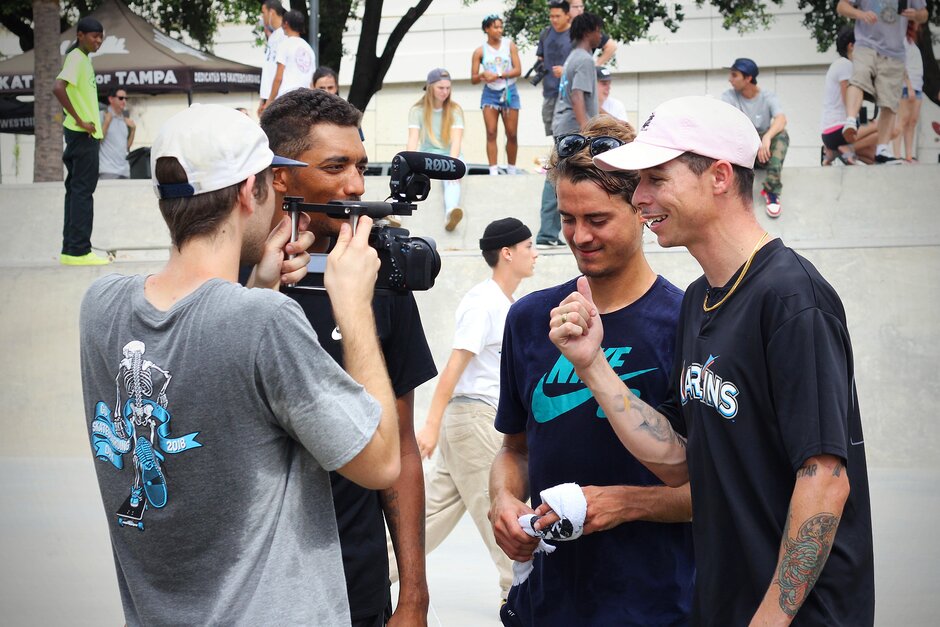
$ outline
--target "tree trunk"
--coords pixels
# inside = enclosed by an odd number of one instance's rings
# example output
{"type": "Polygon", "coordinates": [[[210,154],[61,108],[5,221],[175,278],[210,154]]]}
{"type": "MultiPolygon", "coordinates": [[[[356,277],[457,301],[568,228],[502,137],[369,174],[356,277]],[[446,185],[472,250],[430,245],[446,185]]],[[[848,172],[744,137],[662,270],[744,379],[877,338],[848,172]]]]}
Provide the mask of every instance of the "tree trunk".
{"type": "Polygon", "coordinates": [[[63,173],[62,154],[63,131],[62,122],[64,114],[60,104],[52,92],[55,78],[60,70],[62,59],[58,49],[59,33],[59,2],[55,0],[32,0],[35,41],[34,93],[35,97],[34,113],[35,123],[34,182],[61,181],[63,173]]]}
{"type": "MultiPolygon", "coordinates": [[[[320,0],[319,31],[319,55],[317,61],[318,65],[324,65],[339,73],[343,54],[343,36],[345,32],[347,22],[351,19],[355,20],[355,15],[351,15],[353,0],[320,0]]],[[[302,10],[309,12],[309,2],[305,2],[302,10]]]]}
{"type": "Polygon", "coordinates": [[[408,9],[389,35],[381,56],[377,56],[377,43],[382,14],[383,0],[365,0],[365,9],[361,24],[361,29],[353,80],[347,100],[359,109],[364,111],[372,96],[381,89],[384,80],[399,45],[410,28],[424,13],[430,5],[432,0],[421,0],[414,6],[408,9]]]}

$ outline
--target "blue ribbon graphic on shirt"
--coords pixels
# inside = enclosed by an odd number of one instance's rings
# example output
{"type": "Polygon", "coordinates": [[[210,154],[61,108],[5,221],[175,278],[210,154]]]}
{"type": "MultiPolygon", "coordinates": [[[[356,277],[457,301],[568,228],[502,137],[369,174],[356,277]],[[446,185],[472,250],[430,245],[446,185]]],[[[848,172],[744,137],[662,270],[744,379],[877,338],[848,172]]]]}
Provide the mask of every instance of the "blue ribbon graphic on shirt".
{"type": "MultiPolygon", "coordinates": [[[[155,451],[162,461],[163,457],[160,451],[170,454],[177,454],[203,445],[195,440],[200,432],[195,432],[176,438],[170,438],[170,413],[162,406],[150,399],[142,399],[142,405],[150,408],[149,416],[157,423],[156,431],[158,438],[159,450],[155,451]]],[[[129,420],[133,416],[134,404],[133,399],[128,399],[125,403],[123,412],[125,419],[129,420]]]]}
{"type": "Polygon", "coordinates": [[[124,424],[125,437],[120,435],[116,432],[111,410],[106,403],[99,401],[95,408],[95,416],[91,425],[93,451],[96,458],[109,462],[117,469],[123,469],[123,455],[129,451],[131,446],[131,423],[125,419],[124,424]]]}

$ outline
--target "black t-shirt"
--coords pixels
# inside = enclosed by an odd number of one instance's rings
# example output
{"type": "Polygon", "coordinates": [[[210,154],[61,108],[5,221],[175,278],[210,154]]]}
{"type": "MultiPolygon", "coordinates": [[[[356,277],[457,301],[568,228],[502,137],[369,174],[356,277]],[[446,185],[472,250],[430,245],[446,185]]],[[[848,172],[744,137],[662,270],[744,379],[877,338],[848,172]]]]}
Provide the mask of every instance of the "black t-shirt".
{"type": "Polygon", "coordinates": [[[775,574],[781,540],[797,471],[807,458],[823,453],[844,459],[851,488],[830,556],[814,588],[794,620],[793,625],[861,626],[874,624],[874,586],[870,504],[866,462],[854,376],[853,356],[841,299],[812,265],[777,239],[762,248],[735,293],[714,312],[702,310],[706,292],[710,306],[726,295],[736,276],[724,288],[710,288],[703,276],[690,286],[683,301],[670,397],[660,408],[679,431],[688,434],[688,461],[691,480],[697,577],[692,621],[698,625],[741,625],[749,623],[775,574]]]}
{"type": "MultiPolygon", "coordinates": [[[[330,474],[352,619],[363,618],[381,613],[387,605],[389,582],[384,520],[378,492],[361,487],[335,472],[330,474]]],[[[372,302],[378,334],[395,397],[401,397],[435,376],[437,372],[423,329],[417,305],[412,294],[377,293],[372,302]]],[[[300,304],[324,348],[339,364],[343,365],[341,340],[326,292],[307,292],[288,294],[300,304]]]]}

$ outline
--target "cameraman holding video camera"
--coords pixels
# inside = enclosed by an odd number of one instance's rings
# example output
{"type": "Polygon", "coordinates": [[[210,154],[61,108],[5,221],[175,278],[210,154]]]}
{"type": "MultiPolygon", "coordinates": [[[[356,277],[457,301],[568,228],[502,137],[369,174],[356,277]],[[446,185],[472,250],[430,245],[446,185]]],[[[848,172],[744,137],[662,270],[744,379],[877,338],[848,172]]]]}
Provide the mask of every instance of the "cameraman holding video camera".
{"type": "MultiPolygon", "coordinates": [[[[374,355],[375,360],[385,360],[397,401],[401,441],[401,476],[391,488],[379,492],[366,490],[333,473],[331,478],[353,626],[394,625],[426,625],[429,599],[425,571],[424,542],[424,493],[423,472],[413,426],[413,389],[437,375],[412,293],[376,292],[373,303],[382,355],[374,355]],[[392,617],[383,513],[393,540],[400,577],[399,602],[392,617]]],[[[361,112],[341,98],[321,90],[298,89],[279,98],[266,109],[260,122],[275,152],[310,164],[302,173],[285,168],[275,169],[274,186],[279,207],[284,196],[302,196],[307,203],[325,203],[331,200],[357,200],[364,192],[364,172],[368,159],[359,134],[361,112]]],[[[322,292],[306,292],[290,295],[300,304],[326,350],[342,365],[341,334],[333,317],[328,296],[322,292]]],[[[327,252],[344,222],[321,213],[309,213],[311,230],[317,238],[310,252],[327,252]]]]}
{"type": "Polygon", "coordinates": [[[154,275],[102,276],[89,287],[81,306],[81,369],[85,411],[104,510],[111,524],[110,535],[126,624],[269,625],[275,616],[284,625],[349,625],[328,470],[336,470],[352,480],[376,489],[394,484],[400,469],[396,406],[390,381],[380,361],[368,358],[377,348],[374,319],[367,307],[380,264],[366,240],[372,220],[364,218],[355,237],[346,225],[327,263],[325,280],[350,340],[345,346],[348,367],[344,373],[321,348],[297,304],[276,292],[281,283],[292,284],[305,275],[310,233],[303,232],[290,244],[290,223],[276,210],[271,167],[307,165],[275,156],[262,129],[232,107],[196,104],[166,120],[152,145],[153,184],[172,242],[169,261],[154,275]],[[269,289],[246,289],[235,284],[239,264],[255,264],[251,284],[269,289]]]}

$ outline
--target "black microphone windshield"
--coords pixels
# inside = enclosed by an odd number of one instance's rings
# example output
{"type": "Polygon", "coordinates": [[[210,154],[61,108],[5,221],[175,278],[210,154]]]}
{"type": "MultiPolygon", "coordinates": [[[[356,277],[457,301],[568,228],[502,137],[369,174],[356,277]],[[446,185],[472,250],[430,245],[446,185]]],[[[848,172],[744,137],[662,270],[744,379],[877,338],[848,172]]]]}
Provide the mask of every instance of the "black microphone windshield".
{"type": "Polygon", "coordinates": [[[424,152],[403,151],[398,153],[393,160],[393,169],[396,160],[400,159],[406,163],[410,172],[423,174],[432,179],[447,180],[461,179],[466,173],[466,165],[459,159],[437,154],[424,152]]]}

